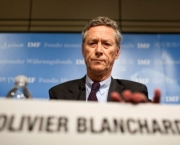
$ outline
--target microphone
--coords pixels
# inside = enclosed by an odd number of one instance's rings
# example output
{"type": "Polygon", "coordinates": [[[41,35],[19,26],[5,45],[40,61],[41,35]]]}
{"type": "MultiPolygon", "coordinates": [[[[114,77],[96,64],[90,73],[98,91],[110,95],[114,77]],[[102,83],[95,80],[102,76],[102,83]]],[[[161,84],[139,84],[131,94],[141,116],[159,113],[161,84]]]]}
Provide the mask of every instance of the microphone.
{"type": "Polygon", "coordinates": [[[79,100],[82,92],[82,90],[83,92],[85,88],[82,84],[79,88],[80,91],[78,96],[77,100],[79,100]]]}
{"type": "Polygon", "coordinates": [[[18,75],[20,76],[15,77],[15,86],[7,93],[6,98],[12,98],[23,99],[27,99],[32,98],[32,97],[27,87],[28,82],[28,78],[27,77],[23,75],[18,75]]]}

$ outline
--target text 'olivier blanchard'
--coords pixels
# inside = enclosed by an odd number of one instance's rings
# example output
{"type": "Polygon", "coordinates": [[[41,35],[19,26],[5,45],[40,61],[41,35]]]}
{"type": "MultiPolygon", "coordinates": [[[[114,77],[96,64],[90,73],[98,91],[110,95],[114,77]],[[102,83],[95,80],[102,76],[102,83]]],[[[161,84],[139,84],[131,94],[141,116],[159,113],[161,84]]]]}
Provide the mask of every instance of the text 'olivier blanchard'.
{"type": "Polygon", "coordinates": [[[158,120],[154,119],[148,119],[125,118],[127,119],[121,118],[103,118],[99,119],[82,117],[78,117],[72,120],[71,118],[71,121],[68,117],[62,116],[34,116],[26,115],[18,116],[12,115],[0,114],[0,132],[8,131],[9,132],[44,132],[59,133],[57,132],[68,133],[74,131],[80,134],[87,133],[100,134],[104,133],[119,134],[151,134],[174,135],[180,135],[180,120],[178,119],[173,120],[165,119],[158,120]],[[74,122],[75,126],[70,128],[70,123],[74,122]]]}

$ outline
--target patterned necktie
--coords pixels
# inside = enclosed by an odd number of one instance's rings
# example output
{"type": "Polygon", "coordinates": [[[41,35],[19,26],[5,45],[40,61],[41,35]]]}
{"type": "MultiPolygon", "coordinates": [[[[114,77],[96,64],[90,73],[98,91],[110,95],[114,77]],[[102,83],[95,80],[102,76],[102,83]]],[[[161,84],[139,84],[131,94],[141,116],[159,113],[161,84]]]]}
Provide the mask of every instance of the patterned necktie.
{"type": "Polygon", "coordinates": [[[88,101],[98,101],[96,95],[97,90],[98,91],[100,87],[100,83],[98,82],[94,82],[92,85],[91,91],[88,98],[88,101]]]}

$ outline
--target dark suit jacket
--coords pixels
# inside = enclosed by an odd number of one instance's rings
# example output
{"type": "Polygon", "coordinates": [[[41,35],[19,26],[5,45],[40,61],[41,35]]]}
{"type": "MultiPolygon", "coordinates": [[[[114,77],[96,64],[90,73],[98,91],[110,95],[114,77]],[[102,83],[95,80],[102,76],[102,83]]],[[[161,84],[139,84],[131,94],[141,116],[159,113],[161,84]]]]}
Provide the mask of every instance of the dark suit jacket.
{"type": "MultiPolygon", "coordinates": [[[[53,87],[49,90],[49,93],[50,99],[54,99],[71,100],[86,100],[86,96],[85,81],[85,77],[83,77],[83,78],[66,82],[53,87]]],[[[111,78],[111,82],[108,94],[108,100],[106,101],[111,101],[110,94],[110,93],[115,91],[119,93],[120,94],[125,90],[130,90],[133,92],[140,92],[144,94],[148,99],[148,93],[147,88],[145,85],[135,82],[127,80],[115,79],[111,78]]]]}

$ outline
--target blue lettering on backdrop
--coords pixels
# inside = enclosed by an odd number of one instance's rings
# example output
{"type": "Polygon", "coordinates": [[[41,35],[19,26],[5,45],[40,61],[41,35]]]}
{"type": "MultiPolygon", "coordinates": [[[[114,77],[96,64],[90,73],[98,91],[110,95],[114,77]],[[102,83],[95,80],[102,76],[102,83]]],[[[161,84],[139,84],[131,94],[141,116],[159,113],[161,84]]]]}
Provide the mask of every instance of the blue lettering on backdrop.
{"type": "MultiPolygon", "coordinates": [[[[0,97],[6,96],[7,92],[14,86],[14,78],[18,75],[25,75],[28,77],[29,81],[28,87],[35,99],[48,99],[48,89],[57,84],[70,80],[83,77],[86,72],[85,64],[81,52],[81,33],[32,33],[0,33],[0,97]]],[[[162,97],[161,104],[180,104],[180,78],[178,72],[180,72],[180,61],[179,57],[180,51],[180,34],[123,34],[123,41],[121,45],[121,51],[120,58],[115,63],[112,74],[114,78],[119,78],[133,80],[147,85],[149,92],[149,97],[152,98],[154,89],[159,87],[162,91],[162,97]]]]}

